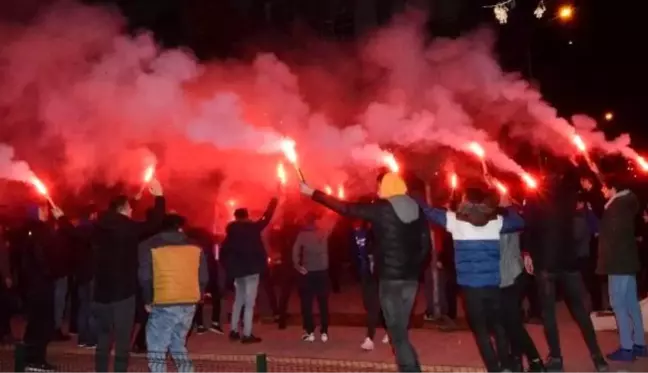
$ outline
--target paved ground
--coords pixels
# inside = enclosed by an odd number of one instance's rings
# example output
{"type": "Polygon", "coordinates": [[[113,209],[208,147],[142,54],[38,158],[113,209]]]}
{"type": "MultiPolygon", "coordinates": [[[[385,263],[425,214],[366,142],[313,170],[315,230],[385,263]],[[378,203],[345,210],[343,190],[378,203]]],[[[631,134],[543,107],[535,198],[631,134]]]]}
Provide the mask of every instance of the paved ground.
{"type": "MultiPolygon", "coordinates": [[[[231,355],[242,356],[247,365],[221,367],[210,370],[221,370],[242,371],[254,369],[253,356],[259,353],[265,353],[271,358],[281,358],[292,363],[277,363],[271,371],[342,371],[383,370],[375,366],[364,369],[358,364],[362,362],[393,363],[393,355],[389,346],[377,343],[374,352],[364,352],[359,347],[364,337],[364,327],[343,326],[345,317],[355,314],[355,319],[361,320],[358,296],[353,289],[332,297],[332,311],[339,316],[330,330],[331,340],[325,344],[321,342],[305,343],[300,341],[301,327],[293,324],[286,330],[280,331],[273,324],[256,323],[254,332],[265,339],[261,344],[247,346],[229,342],[226,337],[210,333],[192,336],[189,342],[189,350],[196,358],[205,359],[216,356],[231,355]],[[346,363],[329,365],[310,359],[323,359],[341,361],[346,363]]],[[[413,342],[418,352],[422,364],[444,370],[448,367],[482,368],[481,362],[472,337],[468,331],[459,331],[447,333],[427,328],[417,328],[411,331],[413,342]]],[[[589,371],[593,369],[586,349],[579,332],[571,320],[564,306],[559,303],[559,316],[563,349],[567,371],[589,371]]],[[[91,351],[78,349],[73,343],[54,343],[51,349],[52,356],[78,356],[77,361],[84,361],[85,369],[91,369],[91,351]]],[[[631,364],[612,364],[613,371],[648,371],[648,360],[641,360],[631,364]]],[[[615,348],[618,343],[616,333],[599,333],[599,340],[604,351],[609,351],[615,348]]],[[[542,354],[546,354],[547,349],[541,327],[536,325],[529,325],[529,329],[542,354]]],[[[296,301],[291,307],[293,313],[297,313],[296,301]]],[[[382,337],[383,332],[379,331],[377,340],[382,337]]],[[[422,305],[417,309],[422,313],[422,305]]]]}

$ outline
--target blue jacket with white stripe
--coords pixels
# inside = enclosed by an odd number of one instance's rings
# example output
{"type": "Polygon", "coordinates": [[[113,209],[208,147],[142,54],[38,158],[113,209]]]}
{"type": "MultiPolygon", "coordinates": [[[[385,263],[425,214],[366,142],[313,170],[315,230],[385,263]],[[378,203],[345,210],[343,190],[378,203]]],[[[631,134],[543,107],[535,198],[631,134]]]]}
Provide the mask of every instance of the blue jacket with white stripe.
{"type": "Polygon", "coordinates": [[[521,230],[524,226],[524,222],[520,215],[513,209],[509,209],[505,215],[484,215],[489,210],[482,205],[462,205],[459,213],[431,207],[422,204],[422,208],[429,221],[442,226],[452,235],[455,249],[455,260],[457,275],[457,282],[460,286],[473,287],[500,286],[500,234],[509,233],[521,230]]]}

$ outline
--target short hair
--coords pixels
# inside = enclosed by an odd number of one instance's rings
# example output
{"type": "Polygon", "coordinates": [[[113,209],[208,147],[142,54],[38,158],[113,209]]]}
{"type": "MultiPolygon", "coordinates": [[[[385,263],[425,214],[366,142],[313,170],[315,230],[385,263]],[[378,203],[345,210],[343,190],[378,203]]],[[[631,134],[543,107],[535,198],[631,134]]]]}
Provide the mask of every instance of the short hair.
{"type": "Polygon", "coordinates": [[[162,221],[162,225],[161,227],[163,231],[171,231],[178,230],[184,227],[186,220],[183,216],[175,213],[172,213],[165,215],[162,221]]]}
{"type": "Polygon", "coordinates": [[[627,182],[615,175],[610,175],[605,178],[605,185],[610,188],[613,188],[618,191],[620,190],[627,189],[628,187],[627,182]]]}
{"type": "Polygon", "coordinates": [[[474,204],[481,204],[486,202],[488,194],[485,190],[479,187],[475,186],[470,186],[465,189],[464,194],[467,201],[474,204]]]}
{"type": "Polygon", "coordinates": [[[239,220],[246,219],[249,217],[249,213],[247,208],[237,208],[234,212],[234,216],[236,220],[239,220]]]}
{"type": "Polygon", "coordinates": [[[123,208],[129,203],[129,199],[128,196],[124,195],[120,195],[114,198],[113,198],[111,202],[110,203],[109,208],[111,211],[115,211],[115,212],[123,208]]]}

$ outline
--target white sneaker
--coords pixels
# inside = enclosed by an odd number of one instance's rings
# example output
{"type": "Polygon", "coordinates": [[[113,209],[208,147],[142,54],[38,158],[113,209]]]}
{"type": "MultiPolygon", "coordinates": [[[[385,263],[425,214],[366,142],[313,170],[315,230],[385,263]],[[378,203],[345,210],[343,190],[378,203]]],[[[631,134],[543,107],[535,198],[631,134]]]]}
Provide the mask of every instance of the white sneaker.
{"type": "Polygon", "coordinates": [[[382,340],[382,343],[385,344],[389,344],[390,342],[389,335],[387,334],[385,334],[382,340]]]}
{"type": "Polygon", "coordinates": [[[367,336],[361,346],[362,349],[366,351],[370,351],[374,349],[374,344],[372,340],[368,337],[367,336]]]}
{"type": "Polygon", "coordinates": [[[325,343],[327,342],[329,338],[327,333],[322,333],[320,339],[321,337],[321,341],[325,343]]]}
{"type": "Polygon", "coordinates": [[[314,342],[315,340],[315,335],[312,333],[304,333],[302,336],[302,341],[309,342],[314,342]]]}

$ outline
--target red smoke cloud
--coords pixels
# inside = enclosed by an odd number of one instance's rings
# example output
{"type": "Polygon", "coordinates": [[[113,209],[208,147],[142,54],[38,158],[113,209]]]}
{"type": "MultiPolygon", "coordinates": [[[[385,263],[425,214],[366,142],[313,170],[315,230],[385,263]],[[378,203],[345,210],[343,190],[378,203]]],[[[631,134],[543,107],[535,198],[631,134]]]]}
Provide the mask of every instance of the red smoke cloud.
{"type": "MultiPolygon", "coordinates": [[[[322,55],[335,58],[301,60],[294,55],[283,61],[271,53],[258,54],[252,61],[198,62],[188,50],[162,50],[149,33],[125,35],[123,17],[110,10],[65,2],[44,9],[27,23],[0,25],[5,37],[0,36],[0,140],[15,149],[31,166],[48,169],[63,179],[68,189],[80,187],[90,180],[112,183],[122,180],[136,184],[154,156],[158,163],[157,175],[167,184],[179,187],[178,201],[197,200],[198,208],[213,216],[212,208],[203,208],[219,200],[236,199],[239,204],[261,207],[266,198],[258,188],[274,191],[276,161],[281,158],[279,142],[284,135],[294,138],[306,178],[317,186],[346,184],[348,176],[380,165],[383,144],[432,147],[443,145],[465,153],[467,144],[475,140],[485,147],[487,160],[503,170],[519,173],[523,170],[494,141],[502,127],[509,126],[512,136],[561,155],[569,152],[574,128],[543,100],[539,93],[517,75],[503,72],[493,55],[493,33],[482,29],[456,40],[437,39],[428,44],[422,35],[423,15],[413,13],[402,15],[390,26],[368,36],[354,51],[329,49],[322,55]]],[[[608,143],[590,119],[574,118],[578,131],[588,144],[611,152],[628,152],[628,136],[608,143]]],[[[24,180],[29,169],[12,163],[11,149],[0,147],[0,177],[24,180]]]]}

